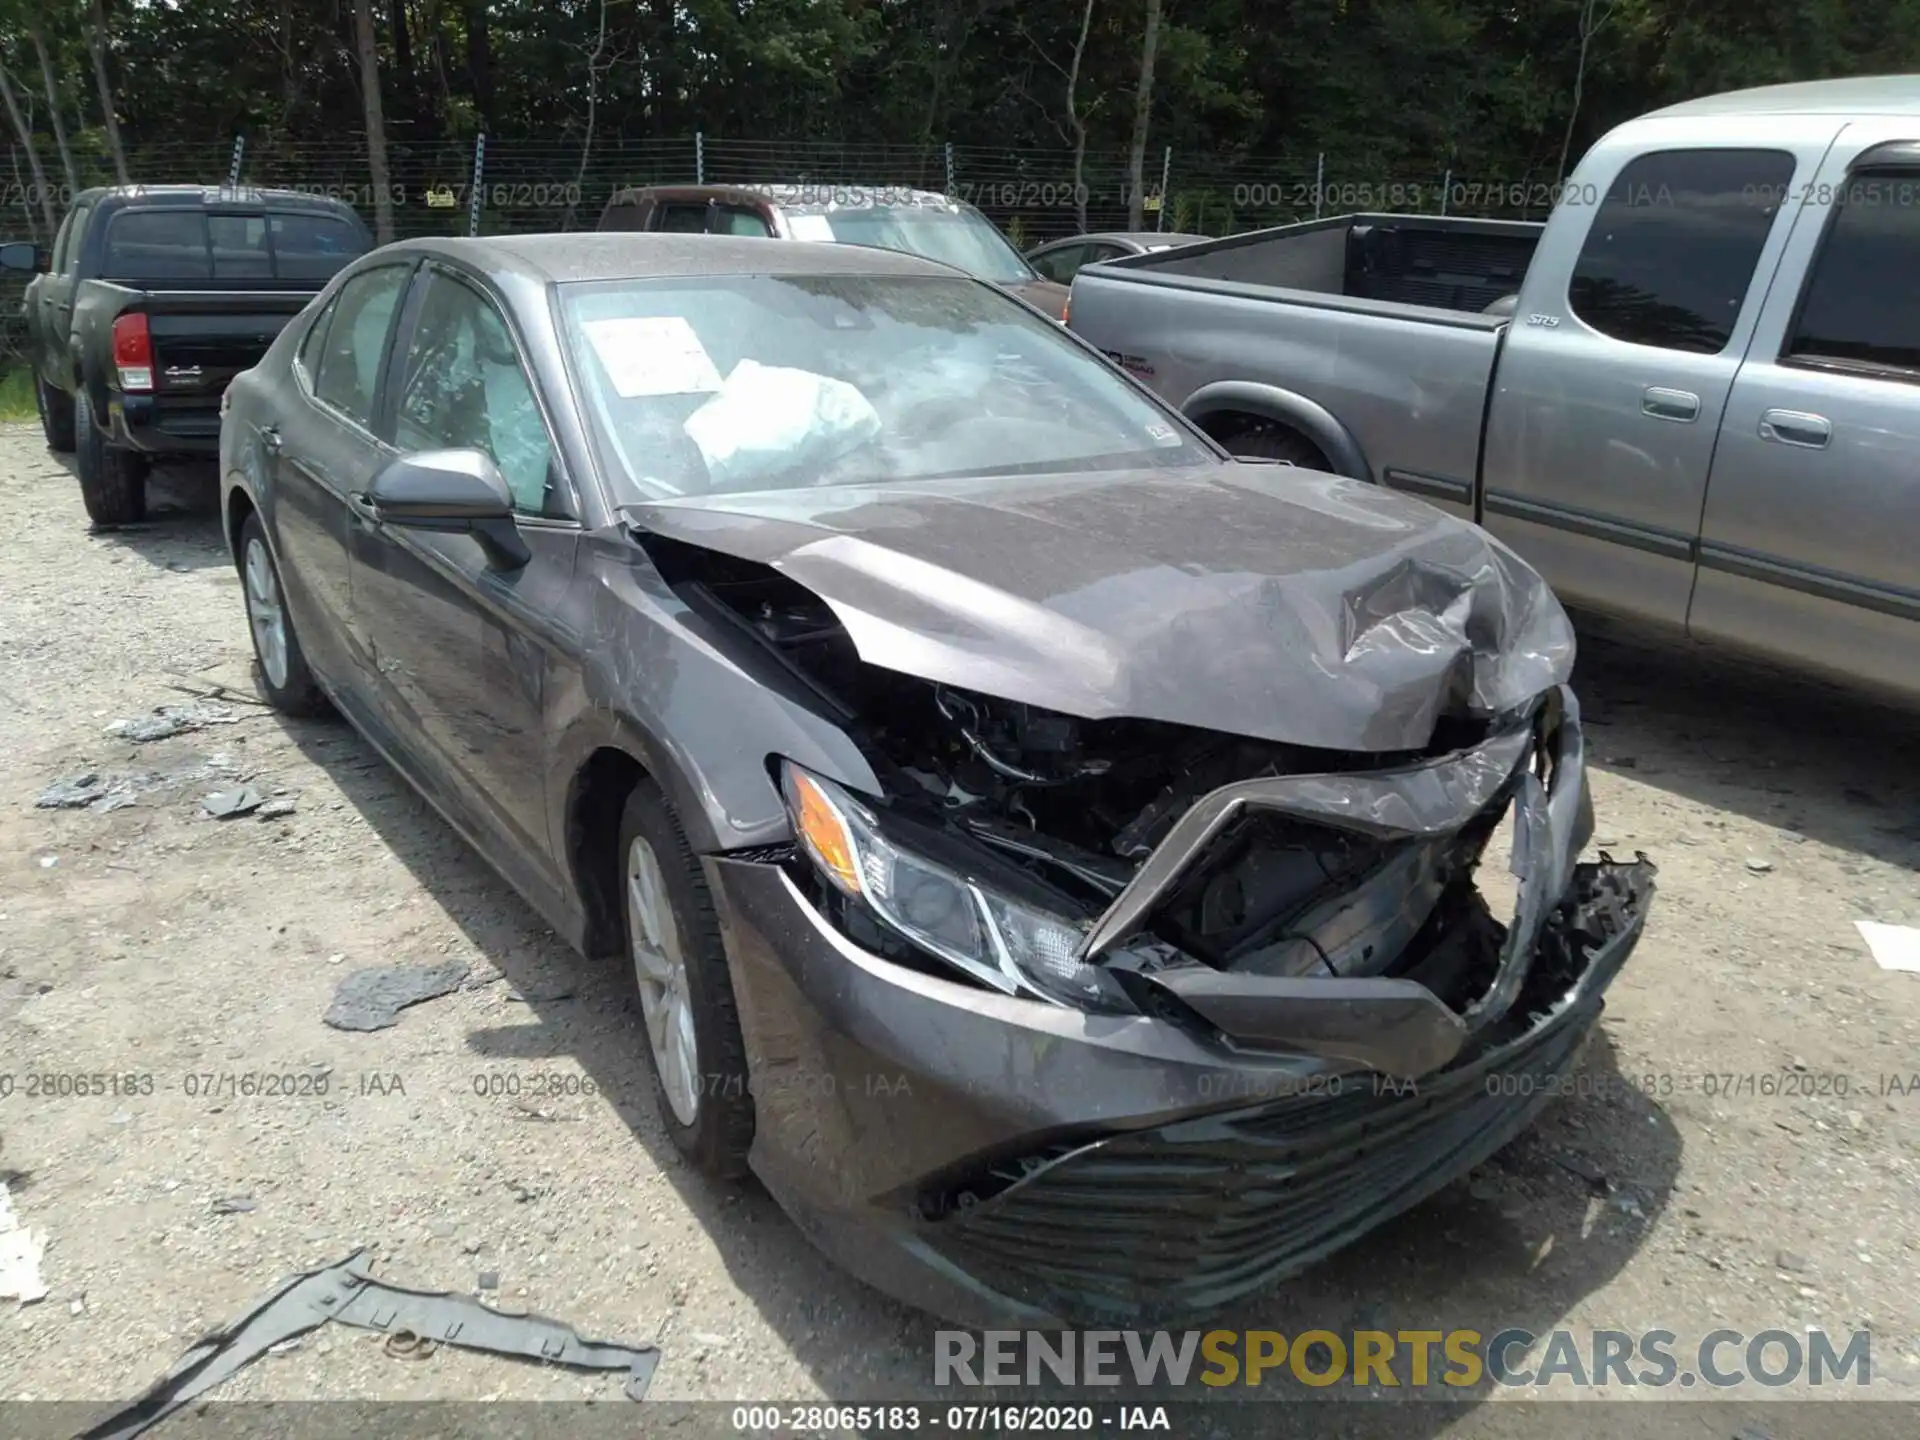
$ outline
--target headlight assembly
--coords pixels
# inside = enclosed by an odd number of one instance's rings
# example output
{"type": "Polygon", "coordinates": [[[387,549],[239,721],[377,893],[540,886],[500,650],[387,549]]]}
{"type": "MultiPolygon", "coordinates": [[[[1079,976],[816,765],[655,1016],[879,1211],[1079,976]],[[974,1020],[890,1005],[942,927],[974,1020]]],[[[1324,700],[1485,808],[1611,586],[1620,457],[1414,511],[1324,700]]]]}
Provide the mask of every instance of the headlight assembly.
{"type": "Polygon", "coordinates": [[[897,845],[881,833],[876,816],[840,786],[783,761],[782,788],[802,849],[822,878],[849,897],[866,905],[881,922],[921,949],[995,990],[1085,1009],[1129,1013],[1135,1010],[1114,977],[1102,967],[1085,964],[1075,956],[1084,932],[1075,922],[1034,908],[897,845]]]}

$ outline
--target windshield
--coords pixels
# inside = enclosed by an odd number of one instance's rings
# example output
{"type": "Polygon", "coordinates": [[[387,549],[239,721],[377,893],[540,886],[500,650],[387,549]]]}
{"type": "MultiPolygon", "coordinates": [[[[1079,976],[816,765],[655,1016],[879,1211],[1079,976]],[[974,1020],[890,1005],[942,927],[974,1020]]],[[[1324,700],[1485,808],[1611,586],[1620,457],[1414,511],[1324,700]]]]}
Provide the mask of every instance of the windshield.
{"type": "Polygon", "coordinates": [[[715,493],[943,477],[1216,464],[1219,458],[1122,377],[1017,302],[990,287],[957,278],[732,276],[576,283],[559,286],[569,362],[619,503],[715,493]]]}
{"type": "Polygon", "coordinates": [[[828,240],[904,252],[952,265],[981,280],[1012,284],[1035,279],[1035,272],[987,217],[970,208],[949,209],[914,205],[866,205],[823,212],[788,214],[787,223],[791,237],[799,240],[828,240]]]}

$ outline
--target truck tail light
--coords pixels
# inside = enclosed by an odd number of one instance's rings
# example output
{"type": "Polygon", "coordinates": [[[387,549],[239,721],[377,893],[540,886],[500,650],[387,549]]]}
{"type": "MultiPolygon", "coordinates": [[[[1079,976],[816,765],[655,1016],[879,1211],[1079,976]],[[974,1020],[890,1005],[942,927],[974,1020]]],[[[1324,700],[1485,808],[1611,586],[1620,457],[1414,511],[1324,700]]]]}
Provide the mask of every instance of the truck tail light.
{"type": "Polygon", "coordinates": [[[143,313],[131,313],[116,318],[112,326],[112,344],[119,386],[122,392],[151,392],[154,388],[152,345],[148,317],[143,313]]]}

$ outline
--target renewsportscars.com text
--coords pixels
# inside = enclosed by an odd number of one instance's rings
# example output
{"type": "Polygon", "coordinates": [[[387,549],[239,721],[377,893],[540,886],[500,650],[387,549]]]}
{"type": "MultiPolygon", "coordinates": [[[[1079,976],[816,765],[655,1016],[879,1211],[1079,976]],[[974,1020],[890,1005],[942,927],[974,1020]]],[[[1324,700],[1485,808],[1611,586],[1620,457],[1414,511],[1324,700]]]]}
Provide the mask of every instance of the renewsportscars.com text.
{"type": "Polygon", "coordinates": [[[1871,1336],[1867,1331],[1714,1330],[1689,1342],[1669,1330],[1537,1333],[1516,1327],[1487,1333],[1472,1329],[1305,1331],[1290,1335],[1275,1331],[938,1331],[935,1340],[934,1381],[938,1386],[1111,1386],[1303,1387],[1381,1390],[1492,1386],[1525,1388],[1537,1394],[1603,1388],[1723,1391],[1734,1387],[1843,1389],[1854,1398],[1872,1383],[1871,1336]]]}

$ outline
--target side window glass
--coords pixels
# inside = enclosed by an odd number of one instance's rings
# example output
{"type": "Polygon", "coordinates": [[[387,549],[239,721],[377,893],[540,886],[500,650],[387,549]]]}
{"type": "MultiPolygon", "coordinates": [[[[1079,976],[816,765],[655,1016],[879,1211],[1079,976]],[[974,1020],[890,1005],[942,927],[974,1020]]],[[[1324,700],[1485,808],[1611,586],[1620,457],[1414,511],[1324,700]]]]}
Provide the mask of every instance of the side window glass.
{"type": "Polygon", "coordinates": [[[1696,149],[1655,152],[1639,156],[1624,167],[1596,212],[1568,290],[1573,314],[1595,330],[1624,342],[1710,355],[1726,347],[1794,170],[1794,158],[1786,152],[1769,150],[1696,149]]]}
{"type": "Polygon", "coordinates": [[[655,229],[663,232],[676,233],[704,233],[706,229],[706,216],[707,208],[705,204],[671,203],[659,206],[659,222],[655,229]]]}
{"type": "Polygon", "coordinates": [[[76,222],[82,212],[71,211],[56,233],[51,253],[50,268],[55,273],[65,273],[65,262],[72,234],[76,226],[76,222]]]}
{"type": "Polygon", "coordinates": [[[297,353],[298,362],[311,387],[318,370],[328,328],[338,304],[337,296],[325,306],[311,323],[297,353]]]}
{"type": "Polygon", "coordinates": [[[1088,247],[1080,245],[1065,247],[1042,256],[1033,261],[1034,268],[1045,278],[1061,283],[1068,283],[1084,262],[1088,247]]]}
{"type": "Polygon", "coordinates": [[[551,493],[552,459],[549,437],[530,379],[522,366],[507,323],[495,305],[470,286],[437,272],[429,276],[425,298],[407,351],[397,412],[396,444],[405,451],[474,447],[490,454],[506,480],[517,512],[535,516],[560,516],[566,512],[558,496],[551,493]]]}
{"type": "Polygon", "coordinates": [[[770,238],[773,232],[765,219],[754,211],[737,207],[721,207],[717,215],[717,233],[738,236],[770,238]]]}
{"type": "Polygon", "coordinates": [[[1894,277],[1911,275],[1920,256],[1920,171],[1859,172],[1847,181],[1818,252],[1785,354],[1789,358],[1920,371],[1920,292],[1894,277]]]}
{"type": "Polygon", "coordinates": [[[408,280],[408,267],[388,265],[360,273],[347,282],[335,300],[332,315],[325,328],[314,385],[315,396],[368,429],[373,429],[379,371],[397,304],[408,280]]]}

